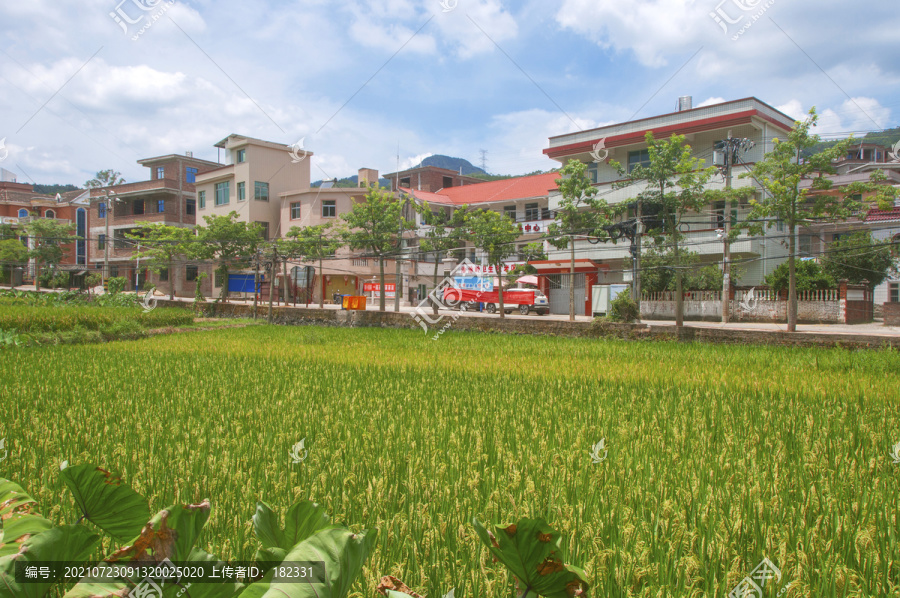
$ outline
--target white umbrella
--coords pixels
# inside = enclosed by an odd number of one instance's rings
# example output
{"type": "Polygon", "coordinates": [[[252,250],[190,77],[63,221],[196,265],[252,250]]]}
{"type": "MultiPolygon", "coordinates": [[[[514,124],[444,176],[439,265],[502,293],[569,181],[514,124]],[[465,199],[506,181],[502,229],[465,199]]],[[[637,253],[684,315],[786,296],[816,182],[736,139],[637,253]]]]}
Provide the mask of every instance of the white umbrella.
{"type": "Polygon", "coordinates": [[[528,284],[538,286],[539,282],[538,277],[534,275],[524,275],[526,276],[519,277],[516,281],[517,283],[528,284]]]}

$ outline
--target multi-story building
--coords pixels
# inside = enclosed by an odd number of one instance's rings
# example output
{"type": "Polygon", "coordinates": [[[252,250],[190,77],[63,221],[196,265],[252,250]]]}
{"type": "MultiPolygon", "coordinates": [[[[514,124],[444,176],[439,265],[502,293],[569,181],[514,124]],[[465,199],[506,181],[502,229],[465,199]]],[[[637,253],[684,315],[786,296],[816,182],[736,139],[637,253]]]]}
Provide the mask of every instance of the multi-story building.
{"type": "MultiPolygon", "coordinates": [[[[198,176],[221,166],[217,163],[195,158],[189,153],[185,155],[167,155],[137,161],[151,170],[151,180],[90,189],[92,220],[90,235],[92,248],[90,262],[104,272],[104,278],[119,276],[128,279],[127,289],[141,289],[148,275],[147,269],[136,260],[134,254],[140,242],[128,239],[127,235],[137,233],[143,225],[158,223],[179,227],[193,227],[197,222],[197,199],[194,187],[198,176]]],[[[180,263],[174,272],[163,271],[158,274],[150,273],[150,279],[160,291],[168,293],[174,284],[176,294],[191,296],[194,291],[189,264],[180,263]]]]}
{"type": "MultiPolygon", "coordinates": [[[[52,196],[35,193],[33,185],[17,183],[13,174],[6,171],[6,181],[0,182],[0,223],[13,227],[14,231],[23,233],[19,237],[26,246],[30,247],[32,242],[24,233],[23,227],[33,218],[51,218],[63,223],[75,225],[75,233],[81,240],[62,245],[63,257],[58,269],[70,272],[72,277],[70,283],[74,286],[81,286],[89,266],[89,245],[87,241],[90,218],[89,205],[87,201],[87,192],[82,190],[70,191],[52,196]]],[[[18,265],[12,270],[15,284],[20,284],[33,280],[35,269],[34,260],[26,264],[18,265]]]]}
{"type": "MultiPolygon", "coordinates": [[[[286,194],[293,191],[310,189],[310,159],[313,154],[307,151],[294,149],[287,145],[233,134],[214,145],[224,151],[224,164],[198,175],[196,184],[198,213],[200,217],[212,215],[224,216],[236,211],[239,221],[261,224],[263,235],[267,240],[281,237],[287,231],[282,226],[282,215],[286,194]]],[[[221,281],[214,275],[200,287],[206,295],[217,295],[221,290],[221,281]]]]}
{"type": "MultiPolygon", "coordinates": [[[[755,145],[748,151],[739,154],[739,161],[733,167],[733,187],[756,186],[752,179],[739,177],[774,147],[773,139],[789,132],[794,124],[794,119],[763,102],[752,97],[698,108],[690,108],[689,102],[678,112],[552,137],[544,154],[562,164],[573,159],[587,163],[592,181],[598,189],[598,196],[611,204],[632,203],[643,186],[636,184],[620,188],[615,184],[628,182],[608,162],[614,160],[630,171],[637,165],[649,165],[649,158],[645,134],[651,130],[657,140],[674,134],[684,135],[695,156],[705,160],[705,166],[712,165],[717,144],[729,136],[750,139],[755,145]]],[[[574,282],[577,297],[584,300],[582,314],[591,315],[591,277],[599,284],[629,283],[632,279],[629,242],[598,243],[596,239],[576,239],[575,248],[579,261],[574,282]]],[[[731,245],[731,259],[742,264],[741,284],[758,284],[787,257],[786,244],[782,244],[784,227],[778,223],[768,236],[756,237],[743,233],[731,245]]],[[[708,210],[689,216],[682,227],[688,245],[707,263],[722,264],[724,244],[718,231],[724,226],[724,205],[709,205],[708,210]]],[[[553,284],[560,290],[569,283],[564,273],[569,272],[569,251],[550,250],[548,264],[538,266],[542,274],[556,275],[560,280],[550,279],[551,312],[568,313],[567,301],[553,301],[553,284]]],[[[745,204],[731,210],[731,220],[742,219],[751,207],[745,204]]],[[[558,208],[562,198],[557,191],[550,195],[550,210],[558,208]]],[[[712,180],[709,188],[723,188],[725,183],[723,175],[712,180]]],[[[625,216],[632,219],[633,211],[625,216]]]]}
{"type": "Polygon", "coordinates": [[[483,183],[484,179],[463,175],[459,172],[434,166],[420,166],[413,168],[384,175],[391,183],[391,190],[396,191],[401,188],[427,192],[438,192],[444,189],[466,185],[483,183]]]}

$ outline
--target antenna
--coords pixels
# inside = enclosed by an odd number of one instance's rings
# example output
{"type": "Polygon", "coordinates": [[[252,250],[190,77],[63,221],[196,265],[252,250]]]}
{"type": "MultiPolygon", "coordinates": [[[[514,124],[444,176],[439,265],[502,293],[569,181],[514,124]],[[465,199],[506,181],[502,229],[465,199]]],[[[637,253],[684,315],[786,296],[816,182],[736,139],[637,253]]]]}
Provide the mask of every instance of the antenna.
{"type": "Polygon", "coordinates": [[[481,168],[485,173],[487,172],[486,167],[486,158],[488,151],[484,149],[480,149],[482,150],[479,150],[481,155],[481,168]]]}

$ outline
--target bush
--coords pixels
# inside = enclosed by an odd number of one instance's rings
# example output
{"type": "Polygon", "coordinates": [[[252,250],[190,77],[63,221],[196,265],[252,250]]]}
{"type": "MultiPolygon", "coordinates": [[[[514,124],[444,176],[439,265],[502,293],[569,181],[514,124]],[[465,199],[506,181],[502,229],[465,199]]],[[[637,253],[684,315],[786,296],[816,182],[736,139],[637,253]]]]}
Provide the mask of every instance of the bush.
{"type": "Polygon", "coordinates": [[[607,318],[610,322],[633,322],[639,318],[639,311],[637,303],[631,298],[631,289],[625,289],[617,295],[615,299],[611,302],[607,318]]]}
{"type": "Polygon", "coordinates": [[[82,306],[71,306],[49,309],[41,307],[19,305],[11,306],[0,306],[0,330],[16,330],[20,332],[51,332],[68,331],[78,328],[107,331],[120,322],[132,322],[139,328],[156,328],[187,325],[193,322],[193,312],[176,308],[158,309],[148,312],[135,308],[117,308],[82,306]]]}
{"type": "Polygon", "coordinates": [[[124,291],[127,282],[126,278],[122,277],[112,277],[107,280],[107,289],[109,294],[115,295],[124,291]]]}
{"type": "MultiPolygon", "coordinates": [[[[818,263],[810,260],[795,261],[797,292],[837,288],[837,282],[825,272],[818,263]]],[[[766,284],[776,292],[787,291],[789,287],[789,262],[784,262],[765,278],[766,284]]]]}
{"type": "Polygon", "coordinates": [[[62,288],[68,289],[70,285],[70,273],[67,271],[57,271],[53,276],[50,282],[50,286],[57,289],[62,288]]]}

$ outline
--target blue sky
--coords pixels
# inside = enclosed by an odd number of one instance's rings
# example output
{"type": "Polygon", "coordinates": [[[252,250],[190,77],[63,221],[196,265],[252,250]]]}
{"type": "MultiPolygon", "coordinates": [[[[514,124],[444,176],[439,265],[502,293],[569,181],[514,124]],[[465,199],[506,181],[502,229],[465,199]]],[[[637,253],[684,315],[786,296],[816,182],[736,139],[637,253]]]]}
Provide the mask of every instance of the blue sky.
{"type": "Polygon", "coordinates": [[[754,95],[798,118],[814,104],[822,115],[820,133],[827,135],[875,130],[900,125],[900,62],[895,55],[900,21],[894,3],[882,2],[855,6],[833,0],[577,0],[504,2],[500,0],[247,1],[227,0],[1,0],[0,19],[0,139],[6,138],[1,165],[23,181],[82,183],[99,169],[116,168],[130,181],[150,178],[137,159],[192,150],[195,156],[216,160],[214,143],[233,132],[292,145],[303,137],[305,148],[313,152],[313,178],[344,177],[365,166],[392,172],[399,162],[406,167],[433,153],[456,155],[477,163],[484,148],[491,173],[519,174],[556,165],[541,154],[549,136],[672,111],[679,95],[693,95],[695,105],[754,95]],[[110,13],[138,22],[121,29],[110,13]]]}

